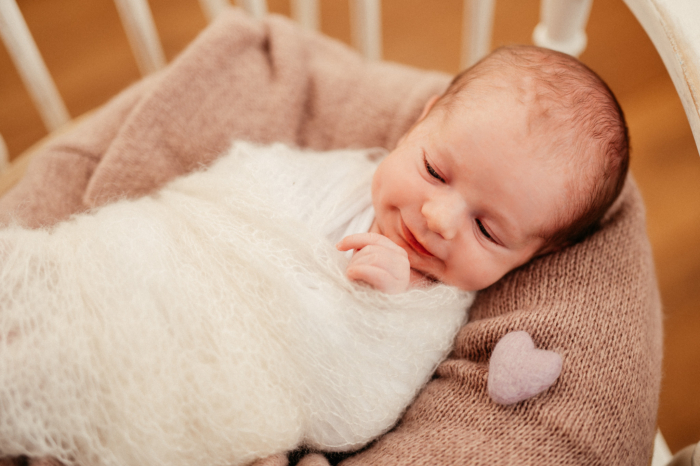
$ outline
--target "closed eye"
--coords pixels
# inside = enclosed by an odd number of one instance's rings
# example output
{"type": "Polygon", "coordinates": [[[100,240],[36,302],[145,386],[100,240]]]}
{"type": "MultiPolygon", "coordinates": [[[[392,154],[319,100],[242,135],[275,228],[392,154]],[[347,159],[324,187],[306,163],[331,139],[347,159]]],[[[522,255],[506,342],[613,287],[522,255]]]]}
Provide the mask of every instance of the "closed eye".
{"type": "Polygon", "coordinates": [[[427,171],[429,175],[436,179],[437,179],[443,183],[445,183],[445,179],[440,176],[430,164],[427,160],[427,159],[424,155],[424,162],[426,170],[427,171]]]}
{"type": "Polygon", "coordinates": [[[475,219],[476,223],[479,229],[483,236],[487,238],[490,241],[497,244],[493,237],[490,235],[484,226],[482,222],[478,219],[475,219]]]}

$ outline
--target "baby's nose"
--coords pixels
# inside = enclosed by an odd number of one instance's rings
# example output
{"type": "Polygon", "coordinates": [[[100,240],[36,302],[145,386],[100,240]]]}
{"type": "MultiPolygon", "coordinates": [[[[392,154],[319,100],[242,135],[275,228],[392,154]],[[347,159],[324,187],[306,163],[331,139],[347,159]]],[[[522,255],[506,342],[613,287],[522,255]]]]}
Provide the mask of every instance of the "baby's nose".
{"type": "Polygon", "coordinates": [[[454,192],[449,192],[433,197],[423,204],[421,211],[426,219],[428,228],[448,240],[453,239],[459,231],[465,219],[465,211],[466,205],[461,196],[454,192]]]}

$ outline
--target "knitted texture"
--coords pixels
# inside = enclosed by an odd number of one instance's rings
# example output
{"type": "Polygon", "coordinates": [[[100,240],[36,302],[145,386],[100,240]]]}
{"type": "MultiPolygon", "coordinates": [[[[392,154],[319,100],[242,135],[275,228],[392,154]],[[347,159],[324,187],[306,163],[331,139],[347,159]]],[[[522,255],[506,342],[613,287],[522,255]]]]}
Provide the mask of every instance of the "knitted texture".
{"type": "MultiPolygon", "coordinates": [[[[389,429],[447,354],[473,295],[442,284],[391,296],[346,279],[347,258],[320,234],[325,225],[315,220],[337,207],[334,202],[306,202],[295,195],[308,181],[337,171],[368,186],[374,164],[359,159],[365,152],[339,152],[325,155],[303,154],[281,146],[259,148],[240,143],[209,169],[174,181],[153,196],[110,204],[93,213],[79,215],[48,230],[5,229],[0,232],[0,279],[4,285],[0,294],[0,454],[56,457],[65,464],[121,465],[166,464],[240,465],[303,445],[326,450],[357,448],[389,429]]],[[[355,182],[339,184],[327,178],[343,193],[355,182]]]]}
{"type": "Polygon", "coordinates": [[[470,322],[459,332],[453,357],[438,368],[437,375],[407,412],[398,428],[383,437],[374,447],[343,464],[430,464],[438,457],[441,464],[479,464],[636,465],[647,464],[651,456],[661,365],[661,329],[658,295],[649,245],[644,230],[644,215],[641,200],[633,183],[629,179],[620,200],[609,214],[602,229],[580,244],[537,260],[513,272],[478,296],[470,312],[470,322]],[[511,406],[503,406],[492,402],[487,393],[488,362],[494,346],[506,333],[523,329],[532,336],[536,347],[555,351],[563,356],[563,372],[551,388],[538,396],[511,406]]]}
{"type": "MultiPolygon", "coordinates": [[[[620,199],[611,210],[602,229],[582,243],[531,262],[479,294],[471,310],[469,323],[460,331],[452,357],[440,366],[435,377],[405,414],[399,426],[364,451],[346,460],[348,464],[397,464],[646,465],[652,450],[661,374],[661,313],[650,248],[645,232],[643,203],[633,182],[629,179],[620,199]],[[492,349],[506,332],[527,330],[537,347],[563,355],[563,371],[552,388],[533,398],[511,406],[493,404],[487,394],[487,368],[492,349]]],[[[235,138],[266,142],[279,141],[316,148],[379,146],[390,149],[418,117],[428,98],[446,87],[450,77],[386,63],[366,62],[338,42],[299,30],[286,20],[273,16],[260,24],[233,10],[210,27],[164,71],[124,92],[70,133],[51,142],[35,158],[25,179],[0,201],[0,222],[12,219],[29,226],[47,224],[123,195],[138,196],[203,163],[208,163],[235,138]]]]}

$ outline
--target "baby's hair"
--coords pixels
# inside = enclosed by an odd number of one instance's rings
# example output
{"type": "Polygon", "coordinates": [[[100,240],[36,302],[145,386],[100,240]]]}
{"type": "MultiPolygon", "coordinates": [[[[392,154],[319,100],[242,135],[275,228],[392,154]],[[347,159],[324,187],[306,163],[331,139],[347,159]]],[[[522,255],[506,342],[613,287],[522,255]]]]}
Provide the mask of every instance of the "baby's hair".
{"type": "Polygon", "coordinates": [[[547,145],[555,155],[550,162],[557,163],[565,162],[577,172],[575,184],[580,187],[570,186],[574,201],[564,208],[552,226],[540,233],[546,243],[538,253],[543,254],[578,242],[596,229],[600,220],[622,190],[629,165],[629,136],[622,109],[607,84],[594,72],[582,63],[569,55],[533,46],[508,46],[499,48],[470,68],[457,75],[435,106],[449,111],[478,96],[480,89],[498,88],[504,82],[495,78],[516,76],[520,80],[516,83],[506,81],[504,88],[517,92],[527,86],[538,112],[530,116],[534,123],[546,129],[549,138],[558,130],[560,135],[547,145]]]}

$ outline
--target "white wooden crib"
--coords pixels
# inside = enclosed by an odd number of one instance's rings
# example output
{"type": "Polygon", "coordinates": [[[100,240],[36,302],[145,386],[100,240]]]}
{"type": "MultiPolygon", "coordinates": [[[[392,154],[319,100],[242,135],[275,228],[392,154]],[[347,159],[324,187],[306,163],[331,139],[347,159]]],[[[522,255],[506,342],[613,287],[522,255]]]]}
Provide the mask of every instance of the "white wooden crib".
{"type": "MultiPolygon", "coordinates": [[[[625,0],[657,48],[677,89],[696,140],[700,141],[700,35],[697,25],[700,14],[700,4],[692,0],[625,0]]],[[[24,21],[15,0],[0,1],[0,33],[48,130],[55,130],[69,121],[70,117],[24,21]]],[[[587,40],[585,27],[593,0],[542,0],[540,22],[533,33],[534,44],[579,56],[585,48],[587,40]]],[[[141,72],[144,76],[165,66],[164,53],[146,0],[115,0],[116,5],[141,72]]],[[[494,14],[495,0],[464,0],[461,61],[462,67],[469,66],[488,53],[494,14]]],[[[353,44],[368,58],[378,59],[382,57],[381,0],[350,0],[353,44]]],[[[305,27],[311,29],[319,29],[319,0],[291,0],[293,17],[305,27]]],[[[208,19],[213,20],[229,2],[225,0],[198,0],[208,19]]],[[[268,14],[265,0],[241,0],[241,5],[257,18],[268,14]]],[[[4,144],[0,138],[0,164],[7,164],[8,156],[4,144]]]]}
{"type": "MultiPolygon", "coordinates": [[[[696,0],[624,0],[654,43],[672,79],[683,105],[697,144],[700,149],[700,27],[700,3],[696,0]]],[[[0,33],[33,100],[47,129],[53,131],[63,127],[71,119],[23,19],[15,0],[0,0],[0,33]]],[[[585,49],[587,40],[585,30],[592,0],[542,0],[539,24],[533,32],[533,42],[538,45],[551,48],[577,56],[585,49]]],[[[166,63],[147,0],[114,0],[141,72],[144,76],[162,68],[166,63]]],[[[491,47],[491,34],[496,0],[464,0],[461,57],[462,66],[468,66],[487,54],[491,47]]],[[[382,59],[381,0],[349,0],[353,44],[369,59],[382,59]]],[[[319,0],[290,0],[293,17],[306,28],[319,30],[319,0]]],[[[199,0],[202,9],[209,20],[213,20],[229,4],[228,0],[199,0]]],[[[655,443],[653,465],[664,465],[671,459],[670,451],[659,433],[655,443]]],[[[240,4],[253,16],[260,17],[268,13],[265,0],[240,0],[240,4]]],[[[0,164],[7,166],[9,157],[3,141],[0,135],[0,164]]],[[[24,162],[20,161],[7,170],[21,170],[24,162]]],[[[10,177],[10,183],[17,179],[17,174],[10,177]]]]}

